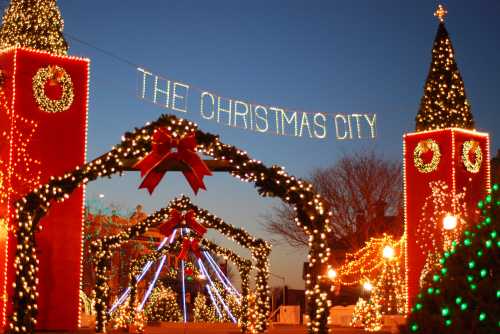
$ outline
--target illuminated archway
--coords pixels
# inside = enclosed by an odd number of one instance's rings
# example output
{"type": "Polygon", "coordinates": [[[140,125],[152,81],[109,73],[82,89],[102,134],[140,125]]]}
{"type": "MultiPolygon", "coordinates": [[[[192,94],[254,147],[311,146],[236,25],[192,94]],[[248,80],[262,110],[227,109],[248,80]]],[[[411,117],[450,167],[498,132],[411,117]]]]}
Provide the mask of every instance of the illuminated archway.
{"type": "Polygon", "coordinates": [[[287,174],[284,169],[278,166],[267,167],[259,161],[250,158],[247,153],[232,146],[220,142],[217,136],[198,130],[194,123],[169,115],[163,115],[156,121],[125,135],[121,143],[102,156],[76,169],[61,176],[52,178],[48,183],[40,186],[16,202],[15,213],[18,223],[16,233],[18,244],[14,261],[16,273],[13,301],[13,311],[9,323],[9,331],[16,332],[34,333],[36,321],[37,272],[38,268],[35,235],[39,227],[39,222],[46,214],[53,200],[64,201],[76,188],[93,180],[130,170],[136,163],[152,150],[151,139],[154,129],[163,128],[179,137],[189,134],[195,135],[197,151],[221,161],[225,161],[230,169],[232,175],[244,181],[253,182],[261,196],[279,197],[286,203],[294,207],[297,215],[297,224],[302,227],[309,238],[309,269],[306,278],[306,293],[309,317],[308,329],[310,333],[328,333],[327,322],[329,301],[326,279],[324,272],[329,260],[330,252],[326,238],[329,231],[329,213],[321,196],[315,193],[310,184],[287,174]]]}
{"type": "Polygon", "coordinates": [[[180,212],[193,211],[197,221],[202,222],[205,227],[217,231],[241,246],[249,250],[256,263],[256,289],[257,311],[256,331],[261,332],[265,331],[269,310],[269,289],[268,285],[269,273],[269,257],[271,248],[264,240],[255,238],[243,229],[229,224],[209,212],[194,205],[187,196],[182,196],[171,201],[166,207],[155,212],[136,224],[131,226],[126,230],[111,236],[105,236],[92,242],[91,247],[96,274],[95,288],[96,332],[104,332],[107,320],[109,289],[107,284],[108,278],[108,268],[112,255],[112,251],[118,248],[124,243],[142,235],[150,228],[155,227],[169,219],[173,210],[180,212]]]}

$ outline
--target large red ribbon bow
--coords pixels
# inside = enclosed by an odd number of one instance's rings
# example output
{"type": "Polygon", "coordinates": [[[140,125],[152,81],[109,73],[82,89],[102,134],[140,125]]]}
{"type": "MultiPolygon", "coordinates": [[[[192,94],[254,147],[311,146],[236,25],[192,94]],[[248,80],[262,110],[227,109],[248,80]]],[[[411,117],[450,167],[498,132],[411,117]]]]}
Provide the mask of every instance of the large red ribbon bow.
{"type": "Polygon", "coordinates": [[[194,253],[197,258],[201,258],[201,251],[198,239],[194,239],[186,238],[183,241],[180,253],[178,254],[177,258],[181,260],[186,260],[188,254],[190,250],[194,253]]]}
{"type": "Polygon", "coordinates": [[[210,170],[196,152],[197,142],[194,134],[185,135],[179,139],[171,135],[170,131],[163,127],[154,130],[152,138],[152,148],[151,152],[133,166],[141,171],[141,176],[144,178],[139,188],[147,188],[151,195],[165,174],[168,168],[175,160],[184,163],[189,169],[182,172],[196,195],[199,189],[206,190],[202,177],[212,175],[210,170]]]}
{"type": "Polygon", "coordinates": [[[172,209],[169,214],[169,219],[159,227],[160,232],[166,236],[170,236],[176,227],[185,227],[189,228],[193,231],[200,236],[203,236],[207,232],[207,228],[197,222],[196,219],[195,213],[193,210],[189,210],[186,214],[182,215],[182,213],[176,209],[172,209]]]}

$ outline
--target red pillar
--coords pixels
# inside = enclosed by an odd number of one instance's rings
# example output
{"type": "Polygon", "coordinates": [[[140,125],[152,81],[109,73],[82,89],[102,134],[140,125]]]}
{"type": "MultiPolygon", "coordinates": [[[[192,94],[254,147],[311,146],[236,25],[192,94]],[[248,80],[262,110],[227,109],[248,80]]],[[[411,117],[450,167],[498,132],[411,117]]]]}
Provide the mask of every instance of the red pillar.
{"type": "MultiPolygon", "coordinates": [[[[6,317],[11,311],[12,284],[15,276],[13,262],[16,244],[15,230],[17,223],[13,216],[13,205],[17,199],[40,184],[46,183],[50,178],[72,170],[85,162],[86,146],[89,60],[58,55],[22,48],[13,48],[0,53],[0,67],[3,79],[0,85],[0,194],[0,218],[3,223],[0,235],[0,292],[2,296],[0,311],[2,327],[7,323],[6,317]]],[[[39,263],[38,306],[37,328],[41,330],[75,331],[79,326],[79,293],[81,277],[82,222],[83,218],[84,191],[82,186],[64,203],[53,203],[48,215],[39,222],[43,229],[36,236],[39,263]]]]}
{"type": "Polygon", "coordinates": [[[407,296],[407,311],[413,306],[414,298],[418,294],[420,276],[429,252],[438,249],[442,253],[444,237],[451,231],[443,229],[442,220],[442,214],[449,213],[464,218],[458,222],[458,228],[464,230],[474,219],[477,215],[476,205],[486,194],[490,186],[490,165],[489,138],[488,134],[474,131],[453,128],[406,134],[404,138],[404,191],[406,248],[405,253],[407,296]],[[444,186],[449,197],[443,201],[437,217],[435,201],[437,197],[432,195],[431,184],[439,184],[444,186]],[[456,199],[455,204],[450,199],[451,195],[456,199]],[[431,216],[435,217],[435,221],[429,220],[431,216]]]}

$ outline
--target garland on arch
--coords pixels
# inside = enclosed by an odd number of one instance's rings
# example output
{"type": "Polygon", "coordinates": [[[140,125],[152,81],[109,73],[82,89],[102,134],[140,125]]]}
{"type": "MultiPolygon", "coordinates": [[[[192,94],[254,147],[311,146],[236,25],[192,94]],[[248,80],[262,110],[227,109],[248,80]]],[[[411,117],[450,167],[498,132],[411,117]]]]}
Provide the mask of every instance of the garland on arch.
{"type": "MultiPolygon", "coordinates": [[[[264,240],[255,238],[244,230],[227,223],[209,212],[192,204],[189,198],[184,195],[169,202],[167,207],[156,212],[124,231],[112,236],[106,236],[91,243],[91,250],[94,255],[94,262],[96,270],[95,292],[96,300],[96,332],[104,332],[108,319],[107,313],[109,296],[108,277],[108,266],[114,250],[124,243],[145,233],[149,228],[154,227],[168,225],[172,218],[185,211],[190,212],[202,223],[204,227],[214,229],[245,248],[249,249],[256,264],[256,285],[257,305],[256,309],[257,316],[255,330],[262,333],[265,329],[270,307],[268,279],[269,281],[269,256],[271,248],[264,240]]],[[[138,274],[139,266],[145,264],[152,255],[148,254],[144,259],[138,262],[131,269],[131,282],[138,274]]],[[[132,284],[131,296],[136,294],[135,284],[132,284]]],[[[182,249],[182,242],[176,241],[179,245],[177,249],[182,249]]],[[[171,249],[164,246],[165,254],[171,249]]],[[[130,298],[131,302],[135,302],[135,296],[130,298]]]]}
{"type": "Polygon", "coordinates": [[[270,296],[268,283],[269,277],[269,257],[271,249],[270,245],[262,239],[255,238],[243,229],[234,226],[226,222],[208,211],[193,204],[188,196],[182,196],[171,201],[169,204],[172,208],[181,211],[188,211],[192,210],[205,227],[216,230],[241,246],[250,250],[251,256],[255,262],[256,274],[255,282],[256,288],[256,306],[257,312],[256,330],[262,333],[265,329],[270,310],[270,296]]]}
{"type": "Polygon", "coordinates": [[[107,283],[108,279],[108,267],[114,250],[127,241],[140,236],[146,232],[149,228],[154,227],[160,224],[169,217],[170,209],[168,207],[157,211],[142,221],[115,235],[111,236],[106,236],[91,243],[91,251],[94,255],[93,259],[95,268],[95,285],[94,289],[95,295],[96,325],[96,332],[104,332],[106,327],[107,320],[107,301],[109,298],[109,287],[107,283]]]}
{"type": "Polygon", "coordinates": [[[308,329],[309,333],[327,333],[328,308],[331,304],[328,295],[329,286],[324,269],[332,252],[326,243],[327,233],[331,231],[329,214],[326,204],[319,194],[315,193],[311,184],[291,176],[280,166],[267,167],[259,161],[249,157],[246,152],[221,142],[217,136],[200,131],[194,123],[169,115],[162,115],[159,119],[123,136],[122,142],[100,157],[71,171],[57,177],[52,177],[49,182],[38,187],[15,203],[15,216],[18,223],[16,228],[17,248],[14,260],[16,276],[13,297],[13,311],[9,318],[8,333],[35,333],[37,309],[37,282],[38,262],[36,252],[36,233],[39,229],[39,222],[47,213],[53,201],[64,201],[78,187],[100,178],[122,173],[151,152],[151,138],[156,128],[164,128],[180,137],[195,133],[198,152],[229,163],[232,168],[231,175],[247,182],[253,182],[260,195],[278,197],[295,209],[297,225],[302,227],[309,238],[309,268],[306,280],[306,294],[308,302],[309,318],[308,329]]]}
{"type": "MultiPolygon", "coordinates": [[[[251,261],[240,256],[228,249],[220,246],[204,238],[200,242],[203,251],[209,251],[217,255],[222,256],[232,262],[237,266],[241,279],[241,296],[242,294],[241,307],[242,310],[248,310],[249,280],[250,272],[252,268],[252,263],[251,261]]],[[[137,277],[139,276],[144,265],[149,262],[157,262],[162,256],[170,254],[172,252],[177,252],[181,249],[182,245],[181,241],[177,241],[172,244],[165,244],[163,247],[156,251],[142,256],[135,260],[132,264],[129,271],[130,283],[130,288],[129,309],[131,310],[130,319],[134,319],[135,317],[134,306],[136,302],[137,290],[137,277]]],[[[239,319],[239,326],[243,334],[247,332],[249,325],[249,317],[248,312],[241,312],[241,316],[239,319]]]]}

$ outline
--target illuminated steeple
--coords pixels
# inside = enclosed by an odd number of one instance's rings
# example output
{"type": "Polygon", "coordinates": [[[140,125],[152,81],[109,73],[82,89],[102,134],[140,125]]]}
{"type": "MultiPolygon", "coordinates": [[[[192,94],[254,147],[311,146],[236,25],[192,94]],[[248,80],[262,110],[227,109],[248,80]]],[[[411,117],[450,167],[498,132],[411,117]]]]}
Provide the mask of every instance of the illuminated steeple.
{"type": "Polygon", "coordinates": [[[444,21],[447,11],[442,5],[439,5],[434,15],[438,18],[439,24],[432,51],[432,61],[424,89],[424,94],[421,100],[420,108],[416,120],[416,131],[421,131],[454,127],[459,128],[470,129],[474,129],[474,122],[470,104],[467,99],[464,84],[459,71],[455,58],[455,53],[448,32],[445,27],[444,21]]]}
{"type": "Polygon", "coordinates": [[[10,4],[5,11],[3,18],[3,23],[0,29],[0,48],[4,48],[14,46],[26,47],[34,49],[47,51],[56,54],[67,54],[68,46],[64,38],[63,33],[64,23],[61,14],[57,5],[56,0],[11,0],[10,4]]]}

